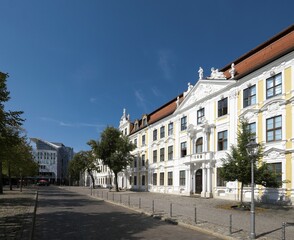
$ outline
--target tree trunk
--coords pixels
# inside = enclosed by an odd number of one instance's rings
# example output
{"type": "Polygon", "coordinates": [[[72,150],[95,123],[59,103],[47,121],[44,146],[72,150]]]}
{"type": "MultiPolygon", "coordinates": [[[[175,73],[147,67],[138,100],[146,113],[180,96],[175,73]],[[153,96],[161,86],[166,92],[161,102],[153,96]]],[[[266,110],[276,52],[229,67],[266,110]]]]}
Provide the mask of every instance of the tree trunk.
{"type": "Polygon", "coordinates": [[[241,182],[241,199],[240,197],[241,206],[243,206],[243,182],[241,182]]]}
{"type": "Polygon", "coordinates": [[[88,171],[89,176],[90,175],[92,182],[92,187],[94,190],[95,186],[95,180],[93,175],[91,171],[88,171]]]}
{"type": "Polygon", "coordinates": [[[12,192],[12,185],[11,172],[10,161],[7,161],[8,170],[8,174],[9,182],[10,189],[12,192]]]}
{"type": "Polygon", "coordinates": [[[2,161],[0,158],[0,194],[3,194],[3,182],[2,167],[2,161]]]}
{"type": "Polygon", "coordinates": [[[115,178],[116,192],[119,192],[118,183],[118,178],[117,177],[118,173],[116,172],[114,172],[115,178]]]}

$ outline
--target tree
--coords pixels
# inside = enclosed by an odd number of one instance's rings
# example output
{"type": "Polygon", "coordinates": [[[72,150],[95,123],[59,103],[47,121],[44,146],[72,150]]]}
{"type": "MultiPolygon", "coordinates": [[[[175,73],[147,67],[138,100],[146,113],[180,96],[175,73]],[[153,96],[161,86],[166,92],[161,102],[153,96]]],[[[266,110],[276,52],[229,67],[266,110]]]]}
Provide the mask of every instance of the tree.
{"type": "Polygon", "coordinates": [[[0,194],[3,194],[3,184],[2,180],[3,180],[2,170],[3,158],[5,158],[5,154],[10,151],[8,149],[12,146],[8,144],[10,143],[9,142],[14,136],[11,135],[11,131],[9,131],[13,128],[17,128],[22,125],[23,119],[19,116],[24,112],[18,111],[6,111],[4,107],[4,103],[8,101],[9,101],[10,97],[9,96],[10,92],[7,90],[6,81],[7,77],[8,79],[8,74],[7,74],[0,72],[0,147],[1,145],[0,152],[0,194]]]}
{"type": "Polygon", "coordinates": [[[133,156],[130,152],[135,149],[135,145],[130,142],[128,137],[121,134],[119,130],[113,127],[107,127],[101,134],[100,141],[90,140],[88,144],[91,146],[93,151],[97,158],[101,159],[104,165],[107,165],[114,174],[115,178],[116,191],[119,191],[118,186],[118,179],[117,177],[119,172],[123,171],[129,165],[133,162],[133,156]]]}
{"type": "MultiPolygon", "coordinates": [[[[251,158],[248,154],[246,148],[247,144],[255,137],[250,131],[248,122],[245,120],[240,120],[239,128],[237,134],[237,146],[231,146],[230,153],[227,153],[226,158],[222,159],[223,165],[220,171],[220,176],[226,181],[233,181],[238,180],[238,182],[241,182],[241,205],[243,205],[243,188],[245,184],[247,185],[251,183],[251,158]]],[[[255,157],[255,162],[260,164],[254,164],[255,183],[267,187],[277,187],[280,185],[277,181],[277,175],[272,172],[267,164],[263,162],[261,164],[259,161],[262,157],[263,148],[259,143],[257,151],[255,157]]]]}
{"type": "Polygon", "coordinates": [[[97,162],[94,155],[93,155],[92,151],[81,151],[76,154],[75,155],[73,159],[69,162],[68,173],[69,177],[73,180],[79,180],[80,173],[87,171],[87,172],[91,178],[93,188],[95,188],[95,180],[93,174],[94,171],[99,172],[99,168],[97,162]]]}

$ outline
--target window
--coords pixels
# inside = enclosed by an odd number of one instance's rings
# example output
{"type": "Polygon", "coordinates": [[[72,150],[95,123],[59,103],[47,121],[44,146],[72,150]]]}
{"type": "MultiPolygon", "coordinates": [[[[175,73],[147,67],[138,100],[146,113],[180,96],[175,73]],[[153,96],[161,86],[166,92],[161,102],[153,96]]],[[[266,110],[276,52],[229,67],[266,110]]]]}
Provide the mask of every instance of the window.
{"type": "Polygon", "coordinates": [[[202,108],[198,110],[197,113],[197,124],[199,124],[203,123],[204,118],[205,119],[204,115],[205,117],[205,112],[204,108],[202,108]]]}
{"type": "Polygon", "coordinates": [[[145,145],[145,135],[143,135],[142,138],[142,145],[145,145]]]}
{"type": "Polygon", "coordinates": [[[137,157],[134,157],[134,168],[138,167],[137,166],[137,157]]]}
{"type": "Polygon", "coordinates": [[[154,150],[153,153],[153,163],[156,163],[157,161],[157,150],[154,150]]]}
{"type": "Polygon", "coordinates": [[[164,138],[165,136],[165,128],[163,125],[160,129],[160,138],[164,138]]]}
{"type": "Polygon", "coordinates": [[[180,173],[179,178],[180,187],[181,186],[185,186],[185,170],[182,170],[178,173],[180,173]]]}
{"type": "Polygon", "coordinates": [[[173,172],[168,172],[168,184],[169,186],[173,185],[173,172]]]}
{"type": "Polygon", "coordinates": [[[135,122],[135,130],[138,130],[138,122],[135,122]]]}
{"type": "Polygon", "coordinates": [[[146,126],[147,124],[147,118],[144,118],[143,121],[143,126],[146,126]]]}
{"type": "Polygon", "coordinates": [[[157,139],[157,129],[153,130],[153,141],[156,141],[157,139]]]}
{"type": "Polygon", "coordinates": [[[267,79],[266,82],[266,97],[267,99],[273,97],[282,93],[282,77],[281,73],[267,79]]]}
{"type": "Polygon", "coordinates": [[[126,127],[125,132],[124,134],[127,135],[127,129],[126,127]]]}
{"type": "Polygon", "coordinates": [[[164,161],[164,150],[166,149],[162,148],[160,150],[160,161],[164,161]]]}
{"type": "Polygon", "coordinates": [[[134,176],[134,185],[137,185],[137,176],[134,176]]]}
{"type": "Polygon", "coordinates": [[[255,122],[253,123],[248,124],[248,128],[250,133],[252,134],[251,138],[252,140],[256,140],[256,123],[255,122]]]}
{"type": "Polygon", "coordinates": [[[181,157],[185,157],[187,154],[187,149],[186,142],[182,142],[181,145],[181,157]]]}
{"type": "Polygon", "coordinates": [[[142,162],[142,167],[145,166],[145,155],[142,155],[142,160],[141,158],[142,162]]]}
{"type": "Polygon", "coordinates": [[[224,181],[224,179],[220,176],[221,168],[217,168],[217,186],[226,186],[226,181],[224,181]]]}
{"type": "Polygon", "coordinates": [[[227,98],[224,98],[218,101],[218,117],[220,117],[227,114],[228,112],[228,105],[227,98]]]}
{"type": "Polygon", "coordinates": [[[221,131],[223,132],[219,132],[218,135],[218,148],[219,152],[221,150],[227,150],[227,131],[221,131]]]}
{"type": "Polygon", "coordinates": [[[173,146],[169,146],[168,149],[168,160],[172,160],[173,158],[173,146]]]}
{"type": "Polygon", "coordinates": [[[252,105],[256,103],[256,86],[254,85],[252,86],[251,86],[243,90],[243,106],[244,108],[248,106],[252,105]]]}
{"type": "Polygon", "coordinates": [[[181,120],[181,131],[188,129],[187,128],[187,117],[185,116],[186,117],[182,117],[181,120]]]}
{"type": "Polygon", "coordinates": [[[145,175],[142,175],[142,186],[145,186],[145,175]]]}
{"type": "Polygon", "coordinates": [[[153,185],[157,185],[157,173],[153,173],[153,185]]]}
{"type": "Polygon", "coordinates": [[[169,123],[168,126],[168,136],[174,135],[173,134],[173,123],[169,123]]]}
{"type": "Polygon", "coordinates": [[[161,186],[164,185],[164,173],[162,173],[164,172],[160,173],[160,184],[161,186]]]}
{"type": "Polygon", "coordinates": [[[134,139],[134,144],[137,148],[137,139],[134,139]]]}
{"type": "Polygon", "coordinates": [[[276,178],[277,182],[280,182],[278,183],[282,184],[282,164],[280,163],[268,163],[268,166],[271,171],[275,174],[276,174],[276,178]]]}
{"type": "Polygon", "coordinates": [[[196,153],[202,153],[203,151],[203,138],[201,137],[202,138],[198,138],[196,142],[196,153]]]}
{"type": "Polygon", "coordinates": [[[273,117],[266,120],[266,136],[267,142],[270,142],[280,140],[282,139],[282,117],[280,116],[275,116],[277,117],[273,117]]]}

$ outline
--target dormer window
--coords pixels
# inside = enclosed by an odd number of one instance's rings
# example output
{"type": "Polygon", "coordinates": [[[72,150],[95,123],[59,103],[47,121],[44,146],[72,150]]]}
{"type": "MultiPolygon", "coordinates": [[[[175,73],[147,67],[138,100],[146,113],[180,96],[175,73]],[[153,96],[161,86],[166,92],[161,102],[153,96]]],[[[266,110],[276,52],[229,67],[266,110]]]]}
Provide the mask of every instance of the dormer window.
{"type": "Polygon", "coordinates": [[[138,120],[136,120],[135,125],[135,130],[138,130],[139,128],[138,120]]]}
{"type": "Polygon", "coordinates": [[[142,122],[143,126],[147,126],[147,115],[144,115],[142,118],[142,122]]]}

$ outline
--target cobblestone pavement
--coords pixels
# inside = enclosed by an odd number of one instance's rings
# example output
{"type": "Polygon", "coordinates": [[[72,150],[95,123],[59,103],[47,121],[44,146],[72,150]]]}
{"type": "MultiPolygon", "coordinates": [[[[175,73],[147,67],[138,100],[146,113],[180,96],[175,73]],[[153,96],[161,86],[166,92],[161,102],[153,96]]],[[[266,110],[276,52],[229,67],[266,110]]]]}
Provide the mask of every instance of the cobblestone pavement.
{"type": "Polygon", "coordinates": [[[32,225],[33,208],[34,204],[35,190],[33,189],[25,189],[21,192],[16,188],[11,191],[4,187],[4,194],[0,195],[0,239],[11,240],[24,240],[29,239],[30,230],[32,225]]]}
{"type": "MultiPolygon", "coordinates": [[[[250,225],[250,211],[241,211],[233,210],[228,207],[237,203],[229,200],[211,199],[164,194],[145,192],[137,192],[123,191],[118,193],[104,189],[94,189],[92,190],[87,187],[64,187],[65,189],[83,194],[90,195],[95,198],[103,199],[110,202],[132,208],[147,214],[153,214],[159,217],[176,221],[181,224],[218,235],[228,239],[249,239],[250,225]],[[232,226],[230,230],[230,215],[232,220],[232,226]]],[[[256,231],[257,239],[270,240],[282,239],[282,222],[294,223],[294,209],[292,206],[288,207],[276,206],[256,206],[256,231]]],[[[294,239],[294,225],[285,227],[285,235],[286,239],[294,239]]]]}

